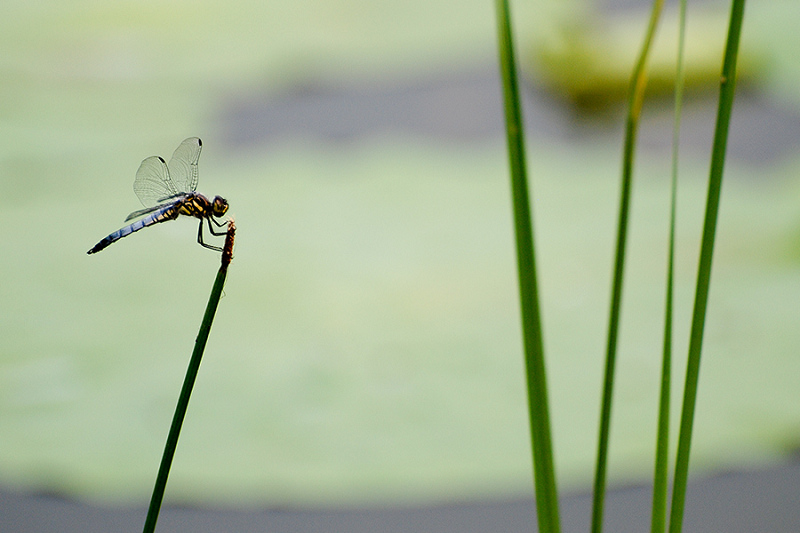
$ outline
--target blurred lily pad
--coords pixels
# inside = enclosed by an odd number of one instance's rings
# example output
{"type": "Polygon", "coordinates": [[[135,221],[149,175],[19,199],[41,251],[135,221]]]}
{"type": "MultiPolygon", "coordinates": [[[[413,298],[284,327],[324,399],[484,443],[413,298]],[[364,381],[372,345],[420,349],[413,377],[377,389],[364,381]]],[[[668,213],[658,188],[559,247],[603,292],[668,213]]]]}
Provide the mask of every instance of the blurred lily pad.
{"type": "MultiPolygon", "coordinates": [[[[627,12],[621,16],[588,12],[562,19],[552,31],[539,34],[529,47],[529,59],[523,67],[534,84],[584,110],[599,110],[625,100],[632,72],[640,52],[649,17],[649,12],[627,12]]],[[[702,91],[712,89],[718,85],[727,30],[727,10],[706,8],[702,10],[693,10],[687,15],[685,61],[685,82],[687,91],[702,91]]],[[[676,73],[678,38],[678,18],[676,10],[663,13],[650,55],[648,90],[652,96],[672,94],[676,73]]],[[[756,78],[763,62],[763,55],[751,47],[742,46],[739,60],[739,82],[749,82],[756,78]]]]}

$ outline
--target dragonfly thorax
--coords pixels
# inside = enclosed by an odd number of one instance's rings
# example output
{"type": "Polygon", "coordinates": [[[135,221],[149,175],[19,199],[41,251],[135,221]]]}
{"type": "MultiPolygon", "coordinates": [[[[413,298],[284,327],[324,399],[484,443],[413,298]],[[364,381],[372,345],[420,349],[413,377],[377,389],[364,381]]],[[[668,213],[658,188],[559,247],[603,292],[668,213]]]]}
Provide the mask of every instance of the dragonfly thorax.
{"type": "Polygon", "coordinates": [[[217,196],[211,201],[205,196],[199,193],[193,192],[185,194],[182,199],[173,204],[177,209],[176,214],[186,215],[198,218],[222,217],[228,209],[228,203],[224,198],[217,196]]]}

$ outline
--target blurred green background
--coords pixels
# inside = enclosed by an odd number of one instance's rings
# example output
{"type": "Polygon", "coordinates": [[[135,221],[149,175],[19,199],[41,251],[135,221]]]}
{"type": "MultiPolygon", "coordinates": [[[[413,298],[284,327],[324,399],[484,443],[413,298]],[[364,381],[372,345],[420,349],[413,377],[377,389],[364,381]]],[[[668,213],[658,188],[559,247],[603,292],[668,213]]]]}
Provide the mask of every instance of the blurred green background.
{"type": "MultiPolygon", "coordinates": [[[[10,0],[0,6],[0,190],[4,219],[0,229],[0,483],[9,487],[113,501],[148,499],[175,403],[219,257],[195,244],[195,225],[185,219],[145,230],[90,258],[84,252],[140,207],[131,187],[139,162],[150,154],[168,157],[184,137],[203,138],[199,191],[228,198],[238,227],[235,258],[184,425],[166,495],[169,501],[239,504],[435,500],[531,493],[531,472],[506,157],[501,131],[466,141],[386,126],[337,140],[314,134],[314,121],[268,136],[247,133],[248,104],[273,106],[303,91],[352,95],[330,120],[364,117],[358,101],[364,87],[400,88],[453,71],[496,71],[493,2],[325,0],[284,2],[72,1],[35,3],[10,0]]],[[[798,302],[800,298],[800,159],[794,130],[765,128],[752,137],[767,147],[789,147],[766,159],[730,158],[724,186],[691,466],[700,471],[777,461],[800,442],[798,302]]],[[[547,108],[583,134],[551,134],[530,117],[530,160],[557,471],[564,488],[588,487],[594,461],[621,154],[619,115],[581,122],[580,113],[556,97],[547,108]]],[[[610,458],[612,481],[649,479],[655,442],[668,207],[668,151],[645,145],[637,164],[610,458]]],[[[745,17],[745,47],[758,51],[749,90],[790,119],[800,114],[797,24],[800,14],[795,2],[752,0],[745,17]]],[[[678,221],[676,368],[684,365],[709,153],[688,149],[682,164],[678,221]]],[[[554,73],[547,83],[535,58],[556,52],[565,27],[575,33],[598,5],[554,0],[513,5],[528,80],[566,94],[572,78],[554,73]]],[[[668,109],[646,115],[642,136],[670,141],[668,109]]],[[[467,109],[500,123],[499,79],[495,107],[467,109]]],[[[644,34],[644,11],[625,26],[634,35],[644,34]]],[[[678,411],[683,376],[676,370],[674,411],[678,411]]],[[[597,47],[582,48],[590,61],[597,47]]],[[[713,97],[699,104],[713,110],[713,97]]]]}

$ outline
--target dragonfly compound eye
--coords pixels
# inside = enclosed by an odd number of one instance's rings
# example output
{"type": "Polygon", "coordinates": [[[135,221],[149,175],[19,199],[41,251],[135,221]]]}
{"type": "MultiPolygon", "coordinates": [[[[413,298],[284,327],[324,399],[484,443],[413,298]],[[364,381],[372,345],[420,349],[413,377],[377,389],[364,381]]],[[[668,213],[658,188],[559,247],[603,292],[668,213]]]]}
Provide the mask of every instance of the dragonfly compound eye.
{"type": "Polygon", "coordinates": [[[215,196],[213,202],[212,209],[214,216],[219,217],[223,216],[227,211],[229,206],[227,201],[223,198],[219,196],[215,196]]]}

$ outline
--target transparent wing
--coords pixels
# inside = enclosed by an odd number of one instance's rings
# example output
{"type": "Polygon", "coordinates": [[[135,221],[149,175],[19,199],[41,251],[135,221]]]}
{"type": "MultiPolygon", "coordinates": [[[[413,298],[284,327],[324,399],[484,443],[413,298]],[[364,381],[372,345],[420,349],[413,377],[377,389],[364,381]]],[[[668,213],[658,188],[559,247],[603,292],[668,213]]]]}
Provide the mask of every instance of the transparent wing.
{"type": "Polygon", "coordinates": [[[154,206],[145,208],[145,209],[138,210],[131,213],[126,217],[125,222],[144,215],[157,210],[163,206],[161,205],[156,205],[154,206]]]}
{"type": "Polygon", "coordinates": [[[196,137],[192,137],[184,140],[175,151],[168,165],[169,175],[178,193],[195,191],[198,183],[198,161],[202,147],[202,143],[200,139],[196,137]]]}
{"type": "Polygon", "coordinates": [[[164,159],[159,156],[153,156],[144,160],[141,164],[136,174],[134,185],[134,191],[142,203],[146,207],[152,207],[167,198],[175,196],[180,192],[170,178],[170,173],[164,159]]]}
{"type": "Polygon", "coordinates": [[[169,201],[139,210],[133,212],[128,215],[125,220],[126,222],[133,219],[138,218],[142,216],[158,210],[175,203],[184,200],[186,195],[179,194],[175,196],[168,198],[169,201]]]}

